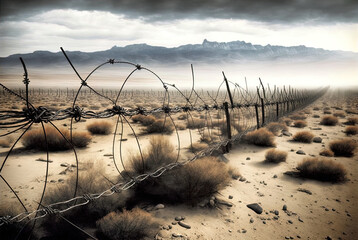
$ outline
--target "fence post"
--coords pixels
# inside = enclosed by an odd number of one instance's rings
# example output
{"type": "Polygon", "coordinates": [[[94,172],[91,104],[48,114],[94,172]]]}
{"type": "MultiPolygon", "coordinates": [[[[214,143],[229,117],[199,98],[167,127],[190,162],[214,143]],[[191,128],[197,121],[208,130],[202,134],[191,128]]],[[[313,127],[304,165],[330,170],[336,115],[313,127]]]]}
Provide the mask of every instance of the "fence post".
{"type": "Polygon", "coordinates": [[[257,125],[257,129],[261,128],[260,127],[259,120],[258,108],[258,104],[256,102],[255,107],[256,117],[257,125]]]}
{"type": "Polygon", "coordinates": [[[279,118],[279,104],[280,103],[276,102],[276,118],[277,122],[279,118]]]}
{"type": "MultiPolygon", "coordinates": [[[[231,123],[229,111],[228,102],[224,102],[223,104],[225,112],[226,117],[227,129],[227,136],[230,141],[232,138],[231,127],[231,123]]],[[[231,147],[231,143],[228,143],[226,146],[226,153],[228,153],[231,147]]]]}
{"type": "Polygon", "coordinates": [[[262,112],[262,128],[264,126],[265,122],[265,110],[264,99],[263,98],[259,99],[261,100],[262,112]]]}

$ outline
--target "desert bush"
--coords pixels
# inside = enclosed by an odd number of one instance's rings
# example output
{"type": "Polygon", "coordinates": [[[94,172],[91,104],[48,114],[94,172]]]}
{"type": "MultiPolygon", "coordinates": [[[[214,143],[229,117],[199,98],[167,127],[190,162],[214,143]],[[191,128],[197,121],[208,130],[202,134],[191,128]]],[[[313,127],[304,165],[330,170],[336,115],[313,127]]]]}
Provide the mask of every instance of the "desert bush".
{"type": "Polygon", "coordinates": [[[192,145],[191,143],[190,150],[191,152],[195,153],[203,150],[207,148],[208,148],[208,144],[204,143],[193,143],[192,145]]]}
{"type": "Polygon", "coordinates": [[[169,134],[173,132],[174,130],[174,126],[170,119],[166,119],[165,122],[163,119],[159,119],[154,122],[146,127],[146,129],[145,129],[147,133],[162,133],[169,134]]]}
{"type": "MultiPolygon", "coordinates": [[[[123,208],[130,194],[127,190],[122,192],[114,194],[110,196],[102,197],[93,201],[82,207],[73,209],[62,214],[64,217],[80,226],[90,226],[94,224],[96,220],[101,218],[110,212],[123,208]]],[[[102,192],[110,187],[112,184],[103,177],[105,174],[105,166],[99,162],[85,162],[80,164],[79,168],[80,168],[78,180],[77,196],[81,196],[85,194],[102,192]]],[[[58,239],[83,239],[83,237],[79,231],[73,231],[73,227],[54,214],[40,223],[47,234],[58,239]]],[[[44,203],[46,205],[57,202],[65,201],[72,198],[75,190],[76,180],[76,175],[72,174],[66,182],[53,188],[45,195],[44,203]]]]}
{"type": "Polygon", "coordinates": [[[350,139],[345,139],[341,140],[336,140],[329,143],[330,150],[333,151],[335,156],[343,156],[350,157],[354,155],[354,151],[357,146],[357,144],[354,140],[350,139]]]}
{"type": "Polygon", "coordinates": [[[338,122],[338,118],[334,116],[325,116],[321,118],[321,120],[320,124],[328,126],[335,126],[338,122]]]}
{"type": "MultiPolygon", "coordinates": [[[[71,144],[65,140],[63,136],[53,127],[45,127],[47,141],[48,151],[61,151],[71,149],[71,144]]],[[[34,130],[30,130],[23,135],[22,139],[22,143],[26,148],[31,149],[37,149],[41,150],[46,151],[46,143],[44,134],[42,128],[39,128],[34,130]]],[[[91,137],[88,133],[84,132],[72,132],[72,142],[75,147],[83,148],[87,146],[91,142],[91,137]]],[[[67,139],[69,142],[71,139],[70,132],[66,129],[59,129],[62,133],[67,139]]]]}
{"type": "Polygon", "coordinates": [[[142,174],[151,171],[155,170],[165,165],[175,162],[176,158],[176,154],[174,152],[174,147],[170,143],[167,137],[161,136],[155,136],[150,138],[149,147],[142,153],[143,159],[140,154],[133,155],[130,160],[130,171],[136,175],[142,174]]]}
{"type": "Polygon", "coordinates": [[[297,132],[297,133],[293,135],[293,140],[299,142],[307,143],[311,143],[314,136],[311,132],[307,131],[300,131],[302,132],[297,132]]]}
{"type": "Polygon", "coordinates": [[[111,122],[103,120],[99,120],[101,121],[95,121],[91,123],[86,126],[88,131],[92,133],[93,134],[103,135],[107,135],[111,133],[113,126],[113,125],[111,122]]]}
{"type": "Polygon", "coordinates": [[[338,182],[344,181],[346,176],[347,172],[343,165],[339,163],[337,163],[332,160],[323,159],[315,158],[307,158],[298,164],[297,168],[299,172],[302,177],[314,179],[323,181],[338,182]]]}
{"type": "Polygon", "coordinates": [[[176,128],[179,130],[183,130],[187,129],[187,128],[186,124],[180,123],[175,123],[176,128]]]}
{"type": "Polygon", "coordinates": [[[187,124],[187,128],[192,129],[197,129],[204,128],[206,124],[206,121],[202,119],[193,118],[189,118],[187,124]]]}
{"type": "Polygon", "coordinates": [[[270,163],[276,163],[285,162],[287,157],[287,152],[274,149],[271,149],[267,151],[265,155],[265,162],[270,163]]]}
{"type": "Polygon", "coordinates": [[[347,125],[354,125],[358,124],[358,117],[349,117],[345,123],[347,125]]]}
{"type": "Polygon", "coordinates": [[[346,118],[344,117],[346,116],[344,112],[337,112],[333,114],[333,116],[342,118],[346,118]]]}
{"type": "Polygon", "coordinates": [[[0,139],[0,147],[10,147],[11,142],[12,144],[13,139],[10,137],[6,137],[5,139],[5,137],[2,139],[0,139]]]}
{"type": "Polygon", "coordinates": [[[209,144],[216,141],[217,139],[218,141],[218,137],[213,135],[214,134],[209,134],[208,131],[206,131],[202,133],[200,137],[200,141],[205,143],[209,144]]]}
{"type": "Polygon", "coordinates": [[[307,122],[303,120],[298,120],[294,121],[294,122],[293,126],[299,128],[303,128],[307,126],[307,122]]]}
{"type": "Polygon", "coordinates": [[[333,151],[332,151],[328,149],[322,149],[319,154],[319,155],[329,157],[333,157],[334,155],[333,151]]]}
{"type": "Polygon", "coordinates": [[[156,233],[159,229],[159,223],[147,212],[138,208],[135,208],[129,211],[125,210],[122,212],[111,212],[96,222],[97,228],[96,234],[100,239],[115,240],[142,239],[154,239],[156,233]]]}
{"type": "Polygon", "coordinates": [[[307,118],[304,114],[296,114],[289,116],[292,120],[303,120],[307,118]]]}
{"type": "Polygon", "coordinates": [[[264,127],[275,135],[278,135],[279,132],[283,130],[288,130],[287,126],[285,124],[276,122],[272,122],[270,123],[264,127]]]}
{"type": "Polygon", "coordinates": [[[154,116],[148,115],[149,116],[139,114],[137,115],[132,116],[132,118],[131,118],[134,123],[140,123],[144,126],[148,126],[152,124],[156,121],[156,118],[154,116]]]}
{"type": "Polygon", "coordinates": [[[264,128],[260,128],[260,129],[248,133],[245,138],[249,143],[260,146],[275,146],[274,140],[274,136],[271,132],[264,128]]]}
{"type": "Polygon", "coordinates": [[[356,135],[358,132],[358,127],[356,126],[347,126],[345,129],[346,136],[347,135],[356,135]]]}
{"type": "Polygon", "coordinates": [[[288,118],[285,118],[281,120],[287,125],[285,126],[290,126],[292,122],[292,119],[288,118]]]}

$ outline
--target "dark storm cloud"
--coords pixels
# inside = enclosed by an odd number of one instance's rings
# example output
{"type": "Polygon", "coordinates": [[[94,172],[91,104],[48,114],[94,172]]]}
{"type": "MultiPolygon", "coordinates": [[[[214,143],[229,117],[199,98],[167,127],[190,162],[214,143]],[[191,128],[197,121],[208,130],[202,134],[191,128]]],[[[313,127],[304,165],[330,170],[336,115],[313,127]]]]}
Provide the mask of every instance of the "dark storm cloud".
{"type": "Polygon", "coordinates": [[[298,21],[333,22],[358,22],[358,0],[235,0],[130,0],[61,0],[57,1],[47,0],[1,0],[0,5],[0,14],[2,21],[5,18],[19,18],[43,11],[59,8],[70,8],[80,10],[101,10],[125,14],[130,17],[137,17],[141,16],[153,20],[189,18],[204,18],[208,17],[223,18],[247,19],[267,22],[294,22],[298,21]]]}

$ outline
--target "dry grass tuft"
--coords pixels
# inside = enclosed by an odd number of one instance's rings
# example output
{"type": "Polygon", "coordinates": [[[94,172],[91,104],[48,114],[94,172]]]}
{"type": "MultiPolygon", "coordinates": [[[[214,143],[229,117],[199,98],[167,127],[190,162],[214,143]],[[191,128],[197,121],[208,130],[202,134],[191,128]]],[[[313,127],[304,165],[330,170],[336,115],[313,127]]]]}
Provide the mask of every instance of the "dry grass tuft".
{"type": "Polygon", "coordinates": [[[358,117],[349,117],[347,120],[348,121],[344,123],[347,125],[354,125],[358,124],[358,117]]]}
{"type": "Polygon", "coordinates": [[[197,129],[204,128],[206,124],[206,121],[202,119],[194,118],[190,118],[188,119],[187,128],[192,129],[197,129]]]}
{"type": "Polygon", "coordinates": [[[149,115],[149,116],[139,114],[137,115],[132,116],[132,118],[131,118],[134,123],[140,123],[144,126],[148,126],[152,124],[156,121],[156,118],[153,116],[149,115]]]}
{"type": "Polygon", "coordinates": [[[260,146],[275,146],[274,139],[274,134],[271,133],[271,132],[264,128],[260,128],[260,129],[248,133],[245,138],[249,143],[260,146]]]}
{"type": "Polygon", "coordinates": [[[169,120],[171,119],[166,119],[165,121],[161,119],[159,120],[157,120],[151,124],[147,126],[145,130],[146,130],[147,133],[160,133],[171,134],[174,130],[175,129],[173,123],[169,120]]]}
{"type": "Polygon", "coordinates": [[[345,129],[346,136],[347,135],[356,135],[358,132],[358,127],[356,126],[347,126],[345,129]]]}
{"type": "Polygon", "coordinates": [[[285,124],[276,122],[272,122],[270,123],[264,127],[275,135],[278,135],[279,132],[283,130],[288,130],[287,126],[285,124]]]}
{"type": "Polygon", "coordinates": [[[150,143],[149,147],[147,151],[143,152],[143,158],[138,154],[133,156],[130,160],[130,171],[137,175],[141,174],[158,169],[158,168],[171,163],[175,162],[176,158],[176,154],[174,152],[174,147],[170,143],[167,137],[161,136],[155,136],[150,138],[150,143]]]}
{"type": "Polygon", "coordinates": [[[156,233],[159,229],[159,223],[147,212],[138,208],[135,208],[129,211],[125,210],[122,212],[112,212],[108,214],[101,219],[96,222],[97,228],[96,235],[101,239],[116,240],[139,239],[154,239],[156,233]]]}
{"type": "Polygon", "coordinates": [[[347,172],[343,165],[339,163],[334,162],[333,160],[329,160],[316,158],[307,158],[298,164],[297,168],[299,171],[302,177],[314,179],[322,181],[337,182],[341,182],[346,180],[346,176],[347,172]]]}
{"type": "Polygon", "coordinates": [[[265,162],[270,163],[276,163],[285,162],[287,157],[287,152],[274,149],[271,149],[267,151],[265,155],[265,162]]]}
{"type": "MultiPolygon", "coordinates": [[[[71,145],[65,139],[55,128],[51,127],[45,127],[47,142],[49,151],[61,151],[71,149],[71,145]]],[[[22,138],[22,142],[24,146],[29,149],[37,149],[41,150],[46,151],[46,143],[44,134],[42,128],[37,129],[28,131],[22,138]]],[[[91,137],[88,133],[84,132],[73,132],[72,137],[72,142],[75,147],[83,148],[87,146],[91,142],[91,137]]],[[[59,129],[69,142],[70,140],[70,132],[66,129],[59,129]]]]}
{"type": "Polygon", "coordinates": [[[194,153],[199,152],[207,148],[208,148],[209,145],[206,143],[193,143],[190,147],[190,151],[194,153]]]}
{"type": "Polygon", "coordinates": [[[92,133],[93,134],[103,135],[107,135],[111,133],[113,126],[113,125],[111,122],[103,120],[99,120],[101,121],[95,121],[91,123],[86,126],[88,131],[92,133]]]}
{"type": "Polygon", "coordinates": [[[294,120],[294,125],[292,126],[299,128],[303,128],[307,126],[307,122],[303,120],[296,120],[295,122],[294,120]]]}
{"type": "Polygon", "coordinates": [[[334,155],[333,151],[332,151],[328,149],[324,149],[320,151],[319,155],[329,157],[333,157],[334,155]]]}
{"type": "Polygon", "coordinates": [[[338,122],[338,118],[334,116],[325,116],[321,118],[321,120],[320,124],[328,126],[335,126],[338,122]]]}
{"type": "Polygon", "coordinates": [[[337,140],[330,142],[329,146],[332,151],[334,152],[335,156],[341,156],[350,157],[354,155],[354,150],[356,149],[357,145],[357,144],[354,140],[350,139],[345,139],[341,140],[337,140]]]}
{"type": "Polygon", "coordinates": [[[295,114],[288,117],[291,118],[293,120],[303,120],[307,118],[304,114],[295,114]]]}
{"type": "Polygon", "coordinates": [[[307,131],[300,131],[302,132],[298,132],[293,136],[293,140],[299,142],[307,143],[311,143],[313,139],[314,135],[311,132],[307,131]]]}

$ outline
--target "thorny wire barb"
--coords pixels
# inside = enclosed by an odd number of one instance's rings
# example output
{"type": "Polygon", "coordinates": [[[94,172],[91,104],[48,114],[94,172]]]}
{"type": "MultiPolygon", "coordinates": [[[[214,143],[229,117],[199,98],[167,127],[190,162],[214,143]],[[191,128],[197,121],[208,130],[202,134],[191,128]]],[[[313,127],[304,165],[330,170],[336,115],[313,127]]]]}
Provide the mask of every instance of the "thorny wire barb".
{"type": "MultiPolygon", "coordinates": [[[[193,81],[192,89],[188,97],[173,84],[165,83],[159,76],[152,71],[137,64],[126,62],[118,61],[111,59],[97,67],[83,80],[79,74],[62,48],[61,48],[66,58],[81,81],[81,85],[77,93],[73,103],[73,107],[57,111],[51,111],[43,107],[36,108],[28,101],[28,87],[29,81],[26,66],[21,58],[25,73],[23,82],[26,86],[26,99],[20,95],[9,89],[0,83],[0,86],[7,92],[25,101],[28,107],[23,111],[0,111],[0,120],[21,119],[16,121],[0,123],[0,128],[18,128],[9,133],[13,133],[27,126],[27,128],[15,142],[6,157],[1,170],[15,145],[30,127],[34,123],[41,123],[46,138],[46,134],[43,124],[48,122],[56,128],[64,138],[68,141],[58,129],[51,121],[60,120],[71,118],[71,131],[72,129],[72,119],[78,121],[82,118],[88,119],[95,118],[108,118],[118,115],[117,125],[120,118],[123,132],[123,119],[130,125],[126,117],[130,117],[137,114],[143,114],[164,113],[169,116],[170,120],[175,124],[170,113],[186,112],[191,116],[190,112],[209,112],[223,108],[218,105],[218,98],[221,86],[224,82],[220,85],[215,99],[209,95],[215,104],[211,105],[207,104],[194,88],[194,74],[192,65],[191,65],[193,81]],[[166,92],[163,107],[149,110],[141,109],[125,109],[117,105],[118,100],[124,86],[134,72],[142,69],[147,70],[156,76],[162,84],[166,92]],[[136,68],[128,75],[123,84],[115,101],[100,93],[88,85],[87,81],[92,74],[98,69],[106,64],[114,64],[119,63],[132,65],[136,68]],[[97,95],[111,101],[114,106],[101,112],[86,111],[75,105],[77,98],[82,87],[87,87],[97,95]],[[183,107],[180,106],[170,107],[168,87],[175,88],[186,101],[187,105],[183,107]],[[194,92],[197,97],[193,105],[190,100],[194,92]],[[199,99],[205,105],[195,107],[199,99]]],[[[191,159],[181,162],[175,162],[162,167],[153,172],[140,175],[135,177],[131,177],[130,181],[115,184],[104,192],[96,194],[85,194],[82,196],[78,196],[63,202],[53,203],[47,206],[43,206],[41,202],[45,192],[46,184],[44,188],[39,206],[36,211],[28,212],[24,205],[25,212],[19,214],[13,217],[5,216],[0,219],[0,226],[11,223],[24,221],[25,219],[35,220],[44,217],[51,213],[45,209],[51,209],[55,212],[63,213],[77,207],[85,205],[103,196],[108,196],[128,189],[150,177],[160,177],[163,173],[176,167],[184,165],[204,156],[210,155],[230,143],[240,139],[242,135],[248,131],[253,130],[255,126],[246,125],[246,129],[236,135],[230,140],[226,139],[214,144],[210,147],[198,153],[191,159]],[[67,206],[67,208],[61,208],[61,206],[67,206]]],[[[232,108],[238,108],[243,110],[243,107],[249,108],[255,104],[252,100],[255,95],[249,93],[246,85],[245,93],[238,84],[230,82],[235,85],[234,96],[236,89],[239,96],[245,101],[246,105],[239,104],[237,105],[232,104],[232,108]]],[[[310,94],[301,94],[299,100],[307,102],[314,100],[324,93],[326,89],[320,89],[319,94],[315,91],[310,94]]],[[[291,89],[285,97],[285,101],[294,101],[298,94],[293,95],[291,89]]],[[[283,97],[281,93],[276,100],[278,102],[282,101],[283,97]]],[[[73,148],[76,158],[78,175],[78,161],[75,149],[73,148]]],[[[22,202],[14,190],[12,190],[21,204],[22,202]]],[[[7,184],[10,189],[12,188],[1,175],[0,176],[7,184]]],[[[48,174],[48,165],[46,171],[46,181],[48,174]]],[[[260,81],[263,91],[265,91],[261,80],[260,81]]],[[[179,135],[177,131],[178,141],[180,142],[179,135]]],[[[121,156],[121,161],[124,169],[124,165],[121,156]]],[[[117,170],[121,173],[118,168],[116,164],[117,170]]],[[[121,146],[120,148],[120,157],[121,155],[121,146]]],[[[47,159],[49,154],[47,150],[47,159]]],[[[134,134],[134,129],[131,127],[134,134]]]]}

